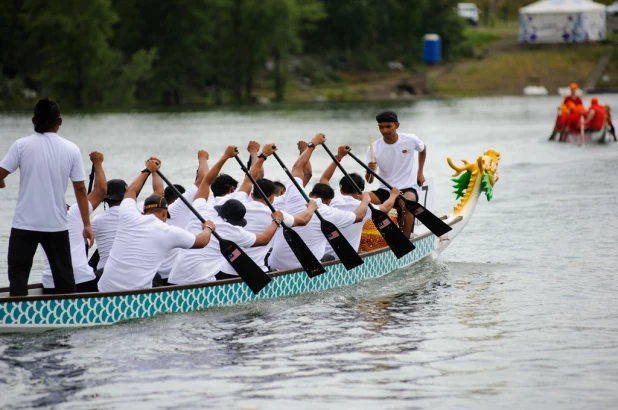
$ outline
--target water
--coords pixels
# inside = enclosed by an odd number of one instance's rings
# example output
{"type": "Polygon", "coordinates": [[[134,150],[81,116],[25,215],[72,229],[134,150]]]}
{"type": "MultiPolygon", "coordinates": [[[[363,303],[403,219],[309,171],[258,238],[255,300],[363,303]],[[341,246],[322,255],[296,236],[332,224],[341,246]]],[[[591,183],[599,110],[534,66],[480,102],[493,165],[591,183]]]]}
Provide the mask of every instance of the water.
{"type": "MultiPolygon", "coordinates": [[[[438,214],[446,214],[454,204],[446,158],[474,160],[489,147],[502,153],[493,201],[482,199],[469,225],[439,260],[431,260],[349,288],[186,314],[172,314],[105,327],[31,335],[0,335],[0,408],[52,407],[57,409],[166,408],[391,408],[546,408],[551,409],[610,408],[618,405],[618,331],[615,311],[618,303],[615,200],[618,196],[618,144],[577,146],[547,142],[557,98],[504,98],[427,101],[396,106],[404,132],[416,132],[428,145],[426,176],[434,176],[438,214]]],[[[295,142],[324,131],[332,148],[348,142],[359,156],[365,154],[367,134],[379,135],[372,118],[381,107],[370,104],[308,107],[303,110],[153,114],[112,114],[67,116],[60,134],[76,142],[85,154],[94,149],[104,152],[107,177],[132,180],[152,153],[162,158],[164,174],[176,183],[189,184],[197,166],[196,150],[205,147],[217,159],[227,143],[240,144],[242,156],[248,139],[277,143],[282,157],[290,167],[296,156],[295,142]]],[[[17,193],[17,176],[10,176],[0,195],[0,286],[7,286],[6,254],[9,229],[17,193]]],[[[4,155],[13,139],[31,133],[28,115],[0,115],[0,155],[4,155]]],[[[314,183],[328,163],[327,155],[319,150],[313,155],[314,183]]],[[[274,160],[265,163],[268,177],[285,179],[274,160]]],[[[38,258],[30,282],[39,282],[41,265],[38,258]]],[[[618,96],[603,96],[602,101],[618,107],[618,96]]],[[[240,177],[233,160],[223,170],[240,177]]],[[[349,170],[360,171],[350,159],[342,161],[349,170]]]]}

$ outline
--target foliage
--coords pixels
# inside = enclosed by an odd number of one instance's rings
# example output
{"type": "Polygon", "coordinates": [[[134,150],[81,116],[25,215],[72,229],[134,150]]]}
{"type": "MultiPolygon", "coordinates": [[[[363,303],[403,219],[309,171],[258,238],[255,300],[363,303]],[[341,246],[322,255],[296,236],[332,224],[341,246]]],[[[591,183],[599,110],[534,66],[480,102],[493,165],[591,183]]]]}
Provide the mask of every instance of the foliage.
{"type": "Polygon", "coordinates": [[[453,186],[454,190],[453,193],[456,194],[456,199],[461,198],[465,193],[469,183],[471,176],[471,171],[465,171],[457,177],[452,178],[452,180],[455,184],[453,186]]]}
{"type": "Polygon", "coordinates": [[[129,107],[139,104],[242,103],[255,101],[255,89],[269,85],[276,100],[281,101],[285,98],[287,84],[326,83],[338,81],[341,72],[384,71],[389,61],[398,61],[413,71],[421,56],[423,34],[436,33],[442,37],[444,56],[446,60],[470,55],[471,41],[464,36],[465,22],[455,14],[456,0],[176,0],[161,1],[141,0],[0,0],[0,33],[5,41],[0,51],[0,99],[6,102],[32,98],[33,92],[57,99],[66,107],[129,107]]]}

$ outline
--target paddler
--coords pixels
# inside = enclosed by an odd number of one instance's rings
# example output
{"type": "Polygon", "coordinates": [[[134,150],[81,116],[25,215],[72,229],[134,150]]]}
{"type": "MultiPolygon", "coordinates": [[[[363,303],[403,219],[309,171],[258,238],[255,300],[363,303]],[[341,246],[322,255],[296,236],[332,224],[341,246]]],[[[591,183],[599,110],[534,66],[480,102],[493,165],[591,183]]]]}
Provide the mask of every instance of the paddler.
{"type": "Polygon", "coordinates": [[[604,107],[599,104],[597,97],[592,97],[590,106],[585,115],[585,121],[584,123],[586,132],[594,132],[602,130],[604,128],[607,115],[604,107]]]}
{"type": "Polygon", "coordinates": [[[94,239],[89,217],[87,191],[84,183],[86,177],[79,148],[73,143],[61,137],[57,133],[63,122],[58,104],[46,98],[37,102],[32,120],[35,133],[27,137],[22,138],[13,143],[0,165],[0,189],[5,187],[5,178],[11,173],[20,170],[20,187],[9,240],[8,259],[8,272],[10,287],[10,296],[28,296],[28,279],[37,247],[40,243],[48,256],[56,291],[60,293],[75,293],[76,287],[71,260],[70,243],[67,222],[67,210],[64,198],[69,178],[71,179],[83,226],[82,237],[90,247],[94,239]]]}
{"type": "MultiPolygon", "coordinates": [[[[357,192],[355,188],[345,175],[339,182],[339,193],[330,202],[330,206],[340,210],[354,212],[362,202],[362,195],[357,192]]],[[[361,222],[353,224],[340,230],[343,235],[354,248],[358,251],[360,246],[363,227],[366,222],[372,217],[371,209],[368,208],[366,214],[361,222]]],[[[387,214],[393,207],[399,195],[399,190],[395,187],[390,192],[389,199],[376,208],[387,214]]],[[[338,166],[335,162],[331,162],[322,175],[319,183],[328,184],[338,166]]],[[[359,188],[362,192],[365,187],[365,182],[359,173],[350,173],[349,176],[359,188]]],[[[352,149],[347,145],[340,145],[335,159],[340,162],[352,149]]],[[[331,246],[327,242],[325,255],[337,256],[331,246]]]]}
{"type": "MultiPolygon", "coordinates": [[[[376,118],[380,132],[383,138],[374,142],[367,152],[367,163],[369,168],[376,172],[392,186],[397,187],[406,198],[414,201],[418,201],[418,191],[425,181],[423,170],[427,154],[426,145],[415,134],[406,134],[397,132],[400,125],[397,115],[394,111],[387,110],[378,114],[376,118]],[[414,152],[418,152],[418,164],[416,164],[414,152]],[[372,150],[375,157],[371,159],[372,150]]],[[[414,225],[414,216],[407,209],[402,200],[398,200],[395,205],[398,212],[398,220],[401,228],[406,237],[411,237],[414,225]]],[[[379,188],[370,193],[372,204],[381,204],[388,200],[392,193],[381,182],[379,188]]],[[[373,183],[374,177],[370,173],[366,173],[365,178],[368,183],[373,183]]]]}
{"type": "Polygon", "coordinates": [[[137,177],[128,188],[124,198],[119,207],[119,219],[117,233],[102,275],[98,283],[99,292],[106,292],[148,289],[153,287],[153,280],[161,263],[166,257],[169,251],[174,248],[188,249],[204,248],[211,239],[211,232],[215,230],[215,225],[212,221],[208,220],[201,224],[201,231],[194,235],[182,229],[165,223],[168,213],[167,203],[164,197],[157,195],[152,195],[145,200],[143,214],[137,209],[136,197],[150,174],[159,170],[161,163],[159,159],[152,157],[146,161],[146,167],[137,177]]]}
{"type": "Polygon", "coordinates": [[[576,105],[577,106],[578,105],[583,106],[583,103],[581,99],[577,94],[578,86],[576,83],[571,83],[569,87],[570,91],[570,94],[564,98],[563,103],[568,104],[569,101],[576,105]]]}
{"type": "MultiPolygon", "coordinates": [[[[336,226],[341,230],[346,228],[355,223],[361,222],[367,216],[367,209],[370,198],[366,192],[356,208],[351,211],[345,211],[329,206],[335,195],[334,191],[330,185],[316,182],[308,196],[317,203],[319,212],[323,218],[336,226]]],[[[307,226],[296,228],[295,230],[311,250],[315,257],[323,261],[328,261],[336,259],[331,255],[325,255],[327,242],[321,229],[320,219],[314,214],[307,226]]],[[[274,269],[282,270],[300,267],[300,264],[286,241],[281,230],[275,237],[272,252],[268,259],[269,266],[274,269]]],[[[305,173],[309,168],[308,163],[315,148],[326,141],[325,135],[318,132],[307,145],[293,166],[291,173],[300,186],[307,178],[305,173]]],[[[289,181],[286,187],[285,202],[282,210],[294,215],[305,211],[307,202],[304,197],[296,188],[292,181],[289,181]]]]}
{"type": "MultiPolygon", "coordinates": [[[[76,203],[71,206],[67,206],[67,221],[71,251],[71,258],[76,287],[77,292],[96,292],[98,279],[88,262],[87,255],[85,251],[85,244],[82,234],[84,226],[80,214],[79,206],[76,203]]],[[[107,185],[106,178],[103,167],[104,155],[98,152],[94,151],[89,155],[94,168],[94,183],[92,191],[88,195],[89,214],[92,214],[104,200],[107,190],[107,185]]],[[[44,269],[42,275],[43,294],[54,294],[59,292],[55,289],[55,284],[48,258],[44,249],[44,269]]],[[[94,231],[94,220],[92,224],[94,231]]]]}
{"type": "Polygon", "coordinates": [[[567,126],[568,122],[568,116],[570,112],[567,103],[562,103],[559,109],[559,113],[556,120],[555,126],[549,140],[554,140],[557,133],[560,136],[567,126]]]}

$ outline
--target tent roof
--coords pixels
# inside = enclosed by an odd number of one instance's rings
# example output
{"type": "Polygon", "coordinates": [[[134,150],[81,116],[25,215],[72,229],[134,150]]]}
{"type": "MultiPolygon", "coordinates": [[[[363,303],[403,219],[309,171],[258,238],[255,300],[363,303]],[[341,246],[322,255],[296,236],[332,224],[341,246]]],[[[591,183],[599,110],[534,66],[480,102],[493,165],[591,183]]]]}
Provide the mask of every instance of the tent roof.
{"type": "Polygon", "coordinates": [[[563,13],[573,13],[591,11],[605,11],[605,6],[601,4],[593,2],[592,0],[541,0],[519,9],[520,13],[529,14],[540,14],[563,13]]]}

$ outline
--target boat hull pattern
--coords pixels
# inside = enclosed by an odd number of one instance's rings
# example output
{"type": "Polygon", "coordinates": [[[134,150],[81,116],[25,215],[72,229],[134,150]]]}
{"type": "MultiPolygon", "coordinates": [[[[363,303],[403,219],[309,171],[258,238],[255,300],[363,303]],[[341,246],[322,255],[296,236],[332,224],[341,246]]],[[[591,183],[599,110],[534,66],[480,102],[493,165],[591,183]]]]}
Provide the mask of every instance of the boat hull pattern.
{"type": "Polygon", "coordinates": [[[107,325],[130,319],[151,317],[159,313],[188,312],[215,306],[232,305],[246,303],[259,299],[268,299],[353,285],[365,280],[379,277],[398,269],[414,263],[433,253],[437,246],[437,238],[429,233],[414,241],[417,249],[398,260],[388,248],[363,255],[364,264],[348,272],[340,262],[326,266],[326,273],[310,279],[303,270],[291,273],[273,274],[271,283],[256,296],[243,282],[235,280],[229,283],[211,284],[204,286],[169,288],[158,288],[140,293],[133,293],[107,296],[95,293],[91,294],[70,295],[53,298],[37,297],[12,301],[8,299],[0,302],[0,332],[37,332],[61,328],[107,325]]]}

